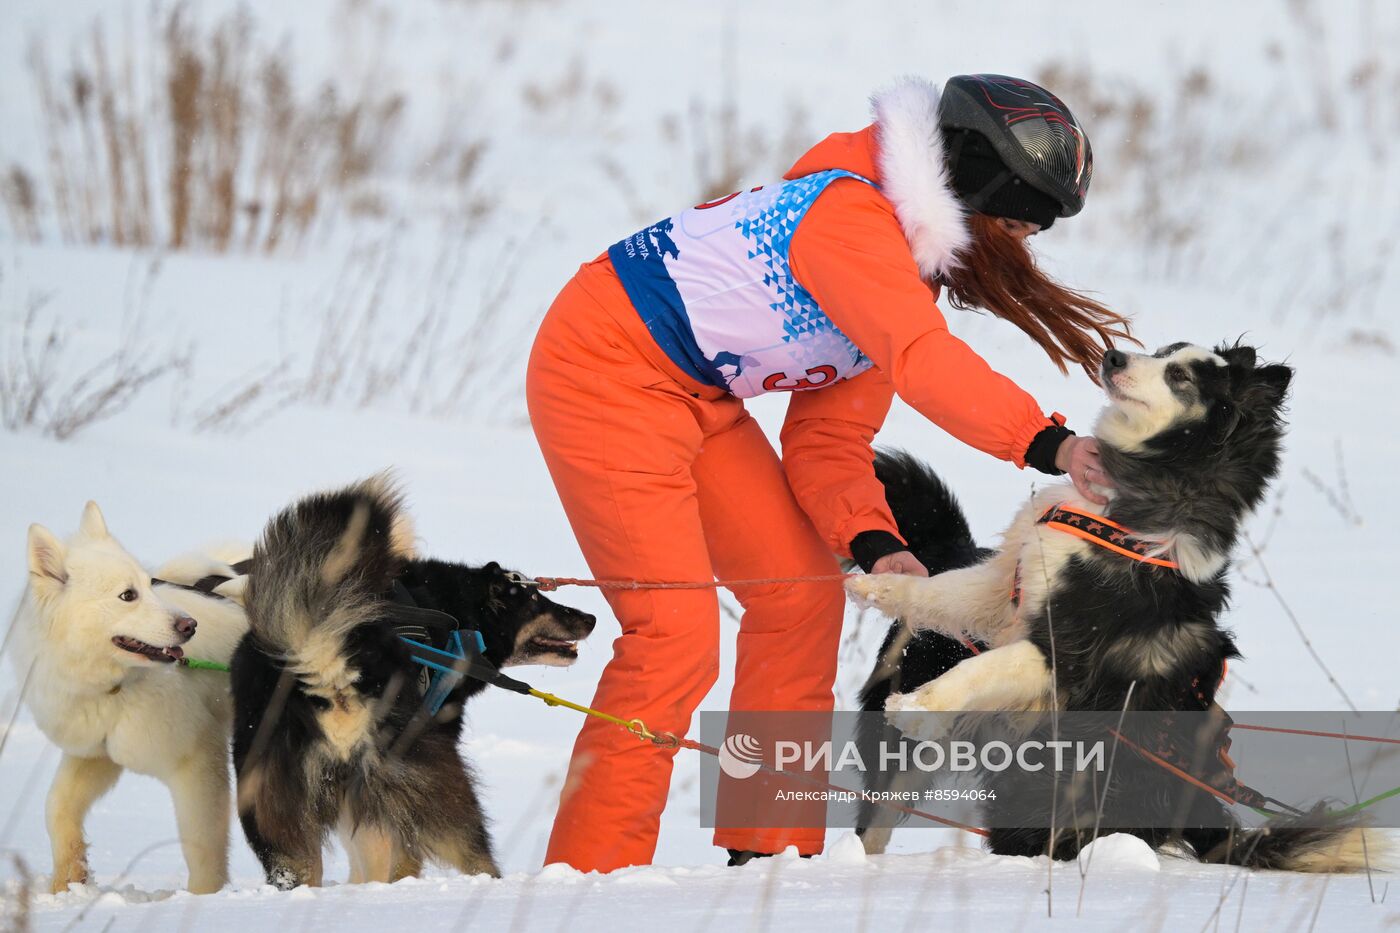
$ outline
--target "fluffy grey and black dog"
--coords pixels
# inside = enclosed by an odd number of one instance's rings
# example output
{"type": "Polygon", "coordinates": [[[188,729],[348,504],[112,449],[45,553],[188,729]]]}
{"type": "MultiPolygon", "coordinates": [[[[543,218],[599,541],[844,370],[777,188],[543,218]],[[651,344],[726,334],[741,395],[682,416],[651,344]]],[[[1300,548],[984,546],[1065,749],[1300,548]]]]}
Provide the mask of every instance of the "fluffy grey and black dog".
{"type": "MultiPolygon", "coordinates": [[[[1242,522],[1260,502],[1279,467],[1283,406],[1293,371],[1283,364],[1261,365],[1250,347],[1172,344],[1149,356],[1109,350],[1100,373],[1110,401],[1095,427],[1106,469],[1118,484],[1102,514],[1127,530],[1136,551],[1175,563],[1175,568],[1146,564],[1039,522],[1053,506],[1100,512],[1065,482],[1043,488],[1021,509],[997,550],[977,548],[956,500],[935,474],[907,455],[882,454],[875,465],[901,530],[931,575],[928,579],[886,574],[853,578],[847,586],[857,599],[896,619],[862,695],[863,709],[900,711],[1133,710],[1202,711],[1210,709],[1226,660],[1239,654],[1219,619],[1228,601],[1227,568],[1242,522]]],[[[1314,871],[1356,870],[1365,866],[1359,830],[1345,825],[1313,829],[1277,820],[1263,831],[1232,830],[1219,814],[1191,813],[1189,806],[1220,808],[1221,804],[1202,791],[1182,810],[1183,783],[1156,766],[1133,770],[1143,800],[1160,794],[1161,828],[1122,826],[1156,845],[1185,841],[1200,860],[1314,871]]],[[[990,847],[1000,854],[1073,856],[1094,834],[1086,829],[1060,830],[1050,845],[1050,793],[1028,802],[1024,786],[1015,806],[1045,808],[1043,828],[992,829],[990,847]]],[[[889,831],[875,822],[862,832],[868,849],[882,851],[889,831]]]]}
{"type": "Polygon", "coordinates": [[[594,617],[550,601],[495,564],[474,567],[413,557],[413,535],[399,495],[382,477],[343,490],[305,498],[272,519],[257,546],[245,598],[251,628],[231,664],[235,715],[233,746],[239,817],[271,883],[283,888],[321,883],[322,847],[335,827],[351,856],[351,881],[388,881],[415,874],[428,859],[471,873],[499,874],[470,770],[458,752],[463,702],[486,687],[480,680],[464,679],[435,714],[424,705],[418,669],[396,627],[404,602],[420,613],[428,609],[482,635],[485,659],[497,667],[520,664],[570,665],[577,657],[576,642],[592,633],[594,617]]]}

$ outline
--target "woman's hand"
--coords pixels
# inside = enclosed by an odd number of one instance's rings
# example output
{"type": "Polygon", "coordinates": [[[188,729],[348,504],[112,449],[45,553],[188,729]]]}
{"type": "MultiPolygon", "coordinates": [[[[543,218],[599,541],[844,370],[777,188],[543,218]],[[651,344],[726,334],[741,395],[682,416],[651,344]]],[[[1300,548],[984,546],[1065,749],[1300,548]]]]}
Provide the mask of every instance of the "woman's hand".
{"type": "Polygon", "coordinates": [[[1082,437],[1071,435],[1062,442],[1056,453],[1055,466],[1068,475],[1079,493],[1089,501],[1102,505],[1108,502],[1107,498],[1093,488],[1115,486],[1104,469],[1100,457],[1098,441],[1092,437],[1082,437]]]}
{"type": "Polygon", "coordinates": [[[920,577],[929,577],[928,571],[916,557],[909,551],[905,550],[885,555],[877,560],[872,566],[871,574],[891,573],[920,577]]]}

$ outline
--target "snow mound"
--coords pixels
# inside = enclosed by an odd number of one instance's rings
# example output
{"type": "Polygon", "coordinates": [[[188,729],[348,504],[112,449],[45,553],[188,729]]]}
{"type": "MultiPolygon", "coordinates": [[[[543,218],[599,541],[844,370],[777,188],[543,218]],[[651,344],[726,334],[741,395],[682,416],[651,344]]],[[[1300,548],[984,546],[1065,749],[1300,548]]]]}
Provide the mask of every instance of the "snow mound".
{"type": "Polygon", "coordinates": [[[613,872],[608,879],[610,883],[620,886],[659,888],[671,888],[678,887],[680,882],[665,869],[658,869],[651,866],[634,866],[613,872]]]}
{"type": "Polygon", "coordinates": [[[556,862],[545,865],[535,876],[538,880],[551,882],[568,881],[575,881],[583,878],[583,874],[566,863],[556,862]]]}
{"type": "Polygon", "coordinates": [[[850,865],[864,865],[867,861],[867,856],[862,842],[854,832],[847,832],[826,849],[823,860],[831,864],[850,865]]]}
{"type": "Polygon", "coordinates": [[[1116,833],[1098,838],[1082,849],[1079,855],[1080,868],[1088,869],[1092,863],[1093,868],[1104,870],[1160,871],[1161,863],[1155,851],[1142,839],[1126,833],[1116,833]]]}

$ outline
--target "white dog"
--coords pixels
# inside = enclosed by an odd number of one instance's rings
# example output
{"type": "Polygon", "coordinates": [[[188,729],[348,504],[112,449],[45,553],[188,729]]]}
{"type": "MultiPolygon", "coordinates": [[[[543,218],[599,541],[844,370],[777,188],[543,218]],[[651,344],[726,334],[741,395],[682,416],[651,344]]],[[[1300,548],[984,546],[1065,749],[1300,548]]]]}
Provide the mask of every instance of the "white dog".
{"type": "Polygon", "coordinates": [[[41,729],[64,753],[47,799],[47,825],[53,852],[52,890],[56,893],[88,880],[84,819],[94,802],[112,787],[124,768],[156,777],[171,790],[192,893],[216,892],[226,884],[230,809],[229,746],[231,705],[227,675],[218,671],[186,669],[178,662],[187,657],[227,664],[248,625],[240,603],[242,581],[230,565],[248,554],[192,555],[158,569],[155,580],[110,534],[97,504],[88,502],[78,534],[65,544],[40,525],[31,525],[28,535],[29,588],[15,624],[16,663],[25,701],[41,729]],[[189,585],[212,576],[231,579],[207,593],[189,585]]]}

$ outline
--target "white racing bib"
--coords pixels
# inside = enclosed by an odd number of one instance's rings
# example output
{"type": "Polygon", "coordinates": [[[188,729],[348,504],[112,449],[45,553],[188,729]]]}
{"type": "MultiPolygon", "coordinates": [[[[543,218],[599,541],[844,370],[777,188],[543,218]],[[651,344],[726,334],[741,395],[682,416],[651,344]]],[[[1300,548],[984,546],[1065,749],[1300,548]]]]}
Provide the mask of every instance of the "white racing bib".
{"type": "Polygon", "coordinates": [[[788,254],[793,233],[818,195],[835,179],[852,178],[873,185],[867,178],[842,170],[830,170],[769,186],[762,186],[695,207],[651,226],[612,246],[608,253],[631,300],[660,347],[682,370],[700,382],[724,388],[740,398],[769,392],[818,389],[867,370],[872,364],[838,328],[790,273],[788,254]]]}

